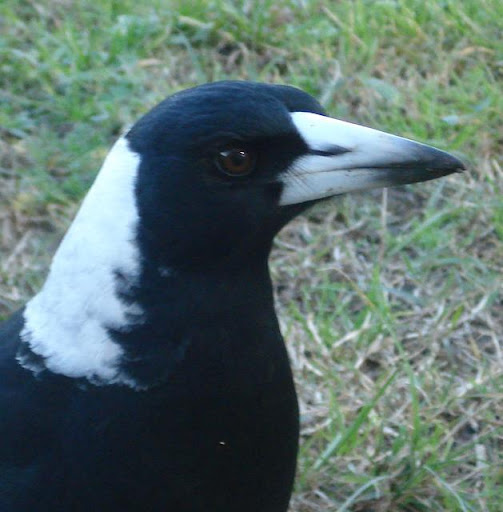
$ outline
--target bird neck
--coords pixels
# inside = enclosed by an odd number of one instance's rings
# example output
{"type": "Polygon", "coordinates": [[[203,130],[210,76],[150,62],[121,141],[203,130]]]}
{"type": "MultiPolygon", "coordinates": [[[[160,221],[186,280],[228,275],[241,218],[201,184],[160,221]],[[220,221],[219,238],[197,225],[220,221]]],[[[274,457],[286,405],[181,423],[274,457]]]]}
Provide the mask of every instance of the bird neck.
{"type": "Polygon", "coordinates": [[[123,367],[141,387],[166,381],[182,367],[186,377],[194,367],[200,374],[206,368],[218,367],[225,372],[226,365],[245,365],[239,373],[244,376],[250,366],[255,369],[253,379],[260,378],[260,367],[265,371],[273,352],[283,359],[284,348],[274,309],[272,287],[266,259],[237,269],[177,270],[163,271],[161,275],[157,269],[145,264],[139,286],[133,293],[144,314],[143,322],[126,331],[115,330],[112,334],[126,354],[123,367]]]}

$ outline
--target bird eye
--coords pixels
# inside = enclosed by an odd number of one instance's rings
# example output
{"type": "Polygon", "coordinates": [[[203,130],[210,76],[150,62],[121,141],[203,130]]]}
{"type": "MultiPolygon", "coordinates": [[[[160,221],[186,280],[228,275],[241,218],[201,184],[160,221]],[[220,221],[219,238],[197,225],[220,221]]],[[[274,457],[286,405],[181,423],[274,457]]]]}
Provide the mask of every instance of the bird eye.
{"type": "Polygon", "coordinates": [[[242,148],[231,148],[219,152],[216,159],[217,167],[223,172],[231,176],[243,176],[247,175],[253,171],[255,164],[255,155],[251,152],[242,148]]]}

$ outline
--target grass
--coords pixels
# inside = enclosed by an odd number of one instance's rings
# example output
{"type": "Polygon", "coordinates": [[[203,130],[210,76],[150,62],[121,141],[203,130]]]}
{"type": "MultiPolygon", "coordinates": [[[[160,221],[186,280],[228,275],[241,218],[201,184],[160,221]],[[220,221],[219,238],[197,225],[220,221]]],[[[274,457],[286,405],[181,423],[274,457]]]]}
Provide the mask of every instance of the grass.
{"type": "Polygon", "coordinates": [[[321,99],[331,114],[456,151],[474,162],[469,172],[432,183],[344,197],[321,205],[286,228],[277,241],[272,260],[280,317],[295,372],[302,412],[302,446],[292,511],[499,511],[503,502],[503,143],[501,128],[503,68],[503,5],[499,0],[383,1],[260,0],[256,2],[221,0],[135,2],[131,0],[99,2],[60,0],[49,2],[5,0],[0,7],[0,134],[0,317],[6,317],[39,289],[53,252],[110,145],[121,129],[171,92],[199,83],[226,78],[248,79],[297,85],[321,99]]]}

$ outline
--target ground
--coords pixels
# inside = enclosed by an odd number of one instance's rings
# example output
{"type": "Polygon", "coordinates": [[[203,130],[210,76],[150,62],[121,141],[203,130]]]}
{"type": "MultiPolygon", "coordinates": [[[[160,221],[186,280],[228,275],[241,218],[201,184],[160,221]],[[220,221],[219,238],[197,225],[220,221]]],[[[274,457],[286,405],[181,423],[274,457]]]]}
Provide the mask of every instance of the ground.
{"type": "Polygon", "coordinates": [[[39,289],[52,254],[109,147],[120,131],[166,95],[189,86],[226,77],[297,85],[319,98],[331,115],[432,144],[451,151],[471,162],[469,171],[431,183],[341,197],[322,204],[286,228],[276,242],[271,263],[281,323],[295,372],[302,412],[302,446],[292,511],[500,511],[503,497],[503,141],[501,114],[503,110],[503,4],[500,0],[382,1],[261,0],[125,1],[55,0],[51,2],[5,0],[0,7],[0,318],[5,318],[39,289]]]}

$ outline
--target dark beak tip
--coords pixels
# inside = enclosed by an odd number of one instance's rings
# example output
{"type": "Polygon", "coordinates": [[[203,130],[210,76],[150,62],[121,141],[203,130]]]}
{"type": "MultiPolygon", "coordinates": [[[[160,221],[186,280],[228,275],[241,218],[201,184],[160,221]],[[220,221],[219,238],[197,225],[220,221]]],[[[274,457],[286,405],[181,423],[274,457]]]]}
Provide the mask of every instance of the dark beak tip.
{"type": "Polygon", "coordinates": [[[468,168],[468,163],[465,157],[458,156],[450,153],[443,152],[442,157],[438,159],[434,159],[434,164],[431,168],[438,170],[442,170],[449,171],[453,173],[460,173],[466,171],[468,168]]]}
{"type": "Polygon", "coordinates": [[[454,156],[452,156],[453,161],[450,167],[454,171],[452,172],[461,173],[467,170],[469,166],[467,160],[454,156]]]}
{"type": "Polygon", "coordinates": [[[463,158],[458,158],[459,166],[457,170],[457,172],[462,172],[467,170],[471,167],[473,167],[473,164],[465,157],[461,157],[463,158]]]}

